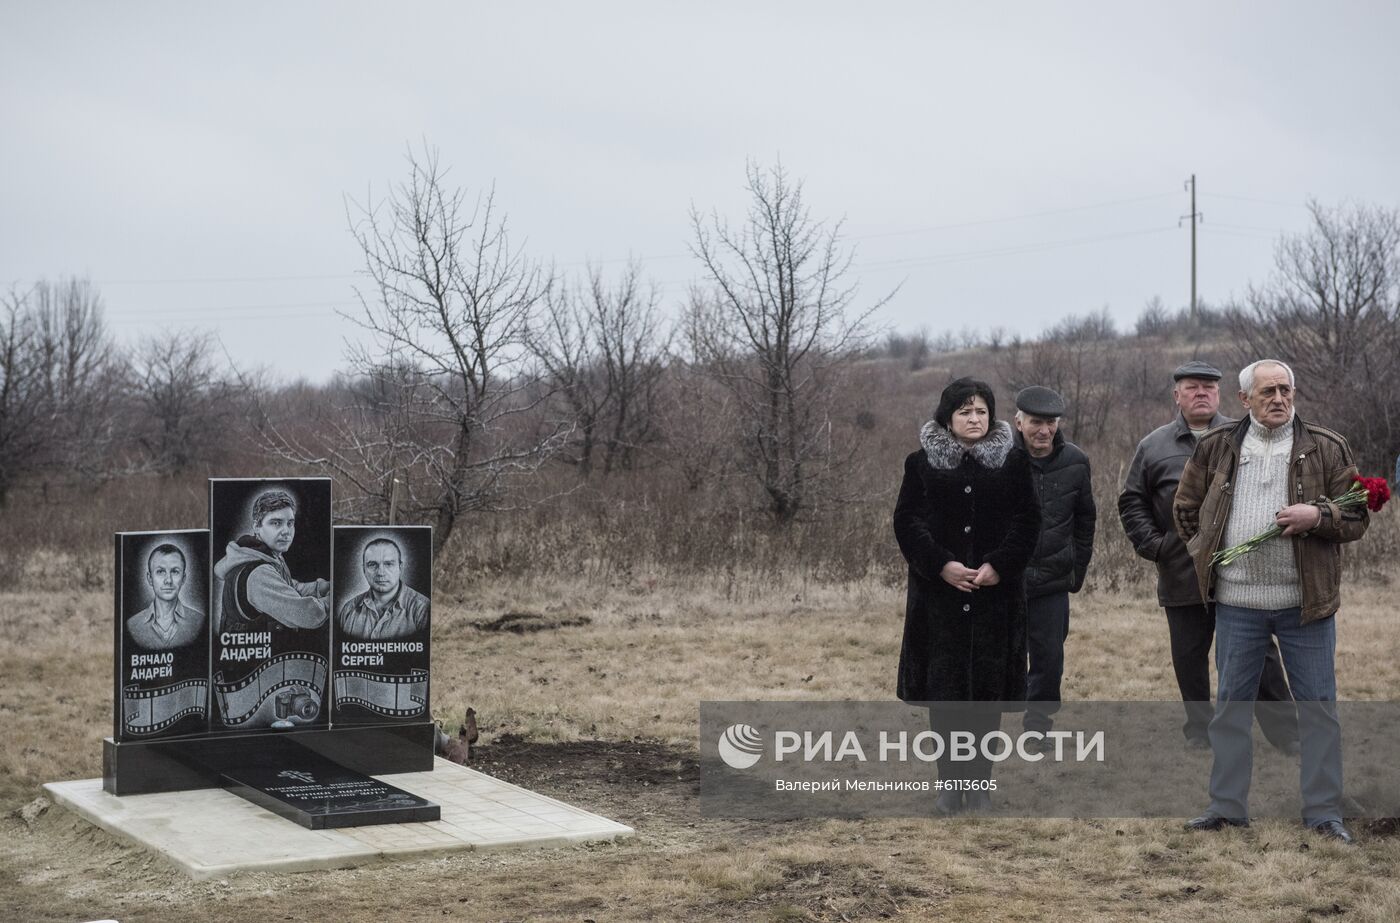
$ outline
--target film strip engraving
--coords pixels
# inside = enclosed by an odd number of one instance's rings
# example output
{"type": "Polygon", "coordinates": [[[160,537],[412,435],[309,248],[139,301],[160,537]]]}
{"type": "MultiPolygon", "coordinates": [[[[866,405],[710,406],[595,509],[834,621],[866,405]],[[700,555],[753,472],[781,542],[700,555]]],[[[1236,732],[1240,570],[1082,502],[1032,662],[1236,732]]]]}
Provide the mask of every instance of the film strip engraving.
{"type": "Polygon", "coordinates": [[[207,714],[208,680],[199,679],[184,681],[152,689],[144,689],[134,685],[126,687],[123,691],[124,731],[136,735],[153,734],[168,728],[186,716],[207,714]]]}
{"type": "Polygon", "coordinates": [[[247,722],[257,712],[267,698],[280,689],[288,686],[299,685],[310,687],[319,697],[324,692],[327,664],[324,657],[304,652],[288,652],[276,656],[250,675],[232,683],[224,683],[222,671],[215,673],[215,690],[224,724],[229,727],[247,722]]]}
{"type": "Polygon", "coordinates": [[[355,704],[387,717],[410,717],[425,712],[429,671],[414,668],[408,675],[394,675],[378,674],[361,671],[338,671],[333,679],[336,705],[355,704]]]}

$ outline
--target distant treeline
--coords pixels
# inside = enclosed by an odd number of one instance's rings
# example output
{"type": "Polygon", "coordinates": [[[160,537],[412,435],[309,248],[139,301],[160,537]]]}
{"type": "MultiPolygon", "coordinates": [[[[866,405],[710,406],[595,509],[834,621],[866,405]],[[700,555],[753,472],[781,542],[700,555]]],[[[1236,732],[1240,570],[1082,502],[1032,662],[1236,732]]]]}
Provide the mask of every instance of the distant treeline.
{"type": "Polygon", "coordinates": [[[447,188],[435,157],[425,156],[386,203],[368,204],[352,228],[374,283],[357,318],[371,343],[348,354],[344,371],[327,384],[277,384],[268,371],[231,368],[209,334],[171,328],[119,350],[103,322],[100,294],[85,280],[46,281],[7,293],[0,323],[0,556],[20,557],[43,547],[68,554],[100,554],[116,528],[163,528],[199,522],[202,476],[321,472],[336,477],[337,515],[346,521],[408,520],[435,525],[440,563],[458,574],[525,573],[540,569],[625,581],[648,569],[721,576],[799,570],[805,579],[899,578],[887,517],[901,466],[944,383],[960,375],[984,376],[998,390],[1000,415],[1010,417],[1015,390],[1033,383],[1053,387],[1067,399],[1064,433],[1091,453],[1101,513],[1100,584],[1133,581],[1141,571],[1113,521],[1116,491],[1138,438],[1170,417],[1170,370],[1186,358],[1203,357],[1224,368],[1223,408],[1235,410],[1233,372],[1266,355],[1289,362],[1298,374],[1299,410],[1347,435],[1366,473],[1388,473],[1400,444],[1400,217],[1384,208],[1313,206],[1313,230],[1279,242],[1274,275],[1233,304],[1172,311],[1154,298],[1129,331],[1118,331],[1106,311],[1064,318],[1045,331],[889,332],[871,324],[884,298],[862,299],[846,279],[850,261],[834,226],[811,218],[800,186],[779,169],[749,169],[752,210],[737,221],[694,212],[692,248],[708,280],[669,312],[637,263],[611,275],[594,266],[579,278],[562,277],[513,248],[490,196],[469,207],[463,191],[447,188]],[[35,502],[62,515],[32,516],[35,502]]]}

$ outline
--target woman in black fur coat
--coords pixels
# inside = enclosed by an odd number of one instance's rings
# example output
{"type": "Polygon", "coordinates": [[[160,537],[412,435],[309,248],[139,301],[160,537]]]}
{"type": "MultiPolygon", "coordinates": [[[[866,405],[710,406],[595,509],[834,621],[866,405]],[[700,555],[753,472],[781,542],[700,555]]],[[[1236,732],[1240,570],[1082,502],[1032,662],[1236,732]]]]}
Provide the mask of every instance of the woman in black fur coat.
{"type": "MultiPolygon", "coordinates": [[[[973,731],[978,741],[999,726],[1001,712],[1023,710],[1026,687],[1026,605],[1022,577],[1038,541],[1041,516],[1027,453],[1015,446],[1010,425],[995,418],[995,398],[989,386],[980,380],[962,377],[943,390],[934,418],[920,429],[921,449],[908,455],[893,521],[896,538],[909,567],[906,615],[896,692],[903,701],[929,704],[931,727],[947,741],[952,730],[973,731]]],[[[946,753],[938,760],[940,777],[971,782],[939,796],[937,808],[944,813],[985,810],[991,803],[988,792],[976,784],[990,778],[990,763],[982,758],[955,764],[946,753]]]]}

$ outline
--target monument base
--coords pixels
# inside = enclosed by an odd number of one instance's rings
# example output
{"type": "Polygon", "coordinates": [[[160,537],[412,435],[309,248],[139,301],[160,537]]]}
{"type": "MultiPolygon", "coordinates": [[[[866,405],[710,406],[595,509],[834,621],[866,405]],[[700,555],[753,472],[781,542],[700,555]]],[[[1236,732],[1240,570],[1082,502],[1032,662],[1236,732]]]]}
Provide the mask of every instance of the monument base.
{"type": "Polygon", "coordinates": [[[256,754],[272,751],[293,752],[309,751],[348,770],[366,775],[429,771],[433,768],[436,727],[431,721],[405,725],[304,730],[291,730],[278,734],[239,735],[144,741],[103,741],[103,790],[118,796],[221,787],[226,770],[248,766],[256,754]]]}
{"type": "Polygon", "coordinates": [[[220,788],[118,798],[103,790],[102,779],[47,783],[43,789],[60,804],[106,831],[169,861],[196,879],[220,878],[245,872],[284,872],[342,868],[463,851],[557,846],[632,836],[630,827],[439,758],[432,771],[389,776],[383,781],[442,806],[439,821],[312,831],[288,822],[248,801],[220,788]]]}

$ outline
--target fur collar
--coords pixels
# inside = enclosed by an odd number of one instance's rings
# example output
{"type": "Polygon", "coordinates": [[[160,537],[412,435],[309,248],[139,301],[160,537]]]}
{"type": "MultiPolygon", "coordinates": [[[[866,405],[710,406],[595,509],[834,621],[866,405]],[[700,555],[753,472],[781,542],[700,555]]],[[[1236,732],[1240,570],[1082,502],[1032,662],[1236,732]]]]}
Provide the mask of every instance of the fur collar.
{"type": "Polygon", "coordinates": [[[966,448],[953,437],[950,431],[930,420],[920,429],[920,440],[930,464],[934,469],[951,469],[957,467],[962,461],[964,454],[968,454],[984,468],[997,469],[1002,466],[1013,444],[1013,432],[1007,421],[998,421],[988,435],[970,448],[966,448]]]}

